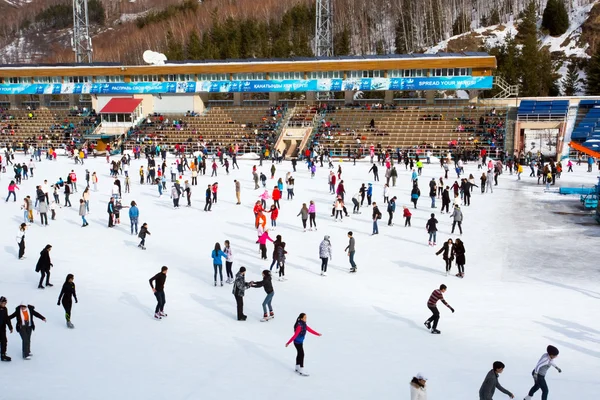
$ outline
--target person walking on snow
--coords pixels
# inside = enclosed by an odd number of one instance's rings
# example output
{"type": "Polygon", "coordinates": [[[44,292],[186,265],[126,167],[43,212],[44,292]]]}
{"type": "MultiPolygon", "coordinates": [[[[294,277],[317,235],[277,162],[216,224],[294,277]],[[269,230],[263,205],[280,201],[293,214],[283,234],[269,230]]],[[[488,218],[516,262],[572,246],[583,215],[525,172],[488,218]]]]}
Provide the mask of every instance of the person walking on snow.
{"type": "Polygon", "coordinates": [[[245,280],[246,268],[242,266],[239,271],[236,275],[233,287],[232,293],[235,297],[237,308],[237,321],[246,321],[247,317],[243,312],[244,303],[243,299],[246,289],[249,288],[252,282],[248,283],[245,280]]]}
{"type": "Polygon", "coordinates": [[[155,310],[154,318],[158,320],[162,319],[163,317],[167,317],[167,315],[164,311],[164,307],[166,303],[166,299],[164,289],[165,284],[167,276],[168,267],[166,266],[161,267],[161,271],[149,279],[149,283],[155,296],[157,300],[157,304],[155,310]]]}
{"type": "Polygon", "coordinates": [[[436,256],[443,252],[443,258],[445,262],[446,276],[447,276],[451,269],[452,263],[454,259],[455,253],[455,247],[452,239],[448,239],[448,241],[444,243],[442,248],[436,252],[436,256]]]}
{"type": "Polygon", "coordinates": [[[9,362],[13,359],[6,355],[7,350],[7,346],[6,327],[10,328],[9,329],[10,333],[13,333],[13,327],[7,311],[7,300],[5,296],[0,296],[0,360],[4,362],[9,362]]]}
{"type": "Polygon", "coordinates": [[[22,341],[22,355],[25,360],[30,360],[32,355],[30,350],[31,336],[35,329],[34,316],[46,322],[46,318],[35,310],[35,307],[22,302],[15,310],[15,312],[8,317],[9,319],[16,318],[16,331],[20,334],[22,341]]]}
{"type": "Polygon", "coordinates": [[[532,372],[532,374],[534,381],[534,385],[530,390],[524,400],[531,400],[536,392],[540,389],[542,390],[542,400],[547,400],[549,391],[545,377],[550,367],[554,367],[560,374],[563,371],[554,363],[554,359],[559,355],[559,351],[555,346],[549,345],[545,354],[543,354],[532,372]]]}
{"type": "Polygon", "coordinates": [[[499,361],[495,361],[493,364],[493,368],[488,372],[480,388],[479,393],[479,400],[493,400],[493,396],[496,389],[513,399],[514,395],[509,391],[500,385],[498,378],[503,371],[505,367],[503,363],[499,361]]]}
{"type": "Polygon", "coordinates": [[[426,229],[429,234],[429,246],[436,246],[437,226],[438,221],[435,217],[435,213],[431,213],[431,218],[427,221],[426,225],[426,229]]]}
{"type": "Polygon", "coordinates": [[[78,303],[75,287],[73,274],[68,274],[62,287],[62,289],[59,295],[57,305],[60,306],[61,304],[61,298],[62,300],[62,304],[65,311],[66,324],[68,328],[72,329],[74,326],[71,322],[71,317],[72,301],[74,297],[76,303],[78,303]]]}
{"type": "Polygon", "coordinates": [[[26,257],[24,256],[25,252],[25,232],[27,228],[27,224],[23,223],[21,223],[17,234],[16,236],[16,240],[19,247],[18,256],[18,260],[22,260],[26,257]]]}
{"type": "Polygon", "coordinates": [[[44,289],[43,282],[45,277],[47,287],[52,287],[53,285],[49,283],[50,275],[50,270],[53,265],[50,258],[49,252],[51,251],[52,247],[49,243],[40,253],[40,257],[36,265],[36,272],[40,272],[41,274],[40,280],[38,286],[39,289],[44,289]]]}
{"type": "Polygon", "coordinates": [[[452,233],[453,235],[455,228],[455,227],[458,223],[459,230],[461,235],[462,235],[462,228],[463,214],[458,205],[454,205],[454,210],[451,216],[449,217],[453,219],[451,234],[452,233]]]}
{"type": "Polygon", "coordinates": [[[211,254],[213,260],[214,274],[214,286],[217,287],[217,271],[219,272],[220,278],[221,286],[223,286],[222,262],[222,257],[227,258],[227,254],[221,250],[220,244],[217,242],[215,245],[214,249],[211,254]]]}
{"type": "Polygon", "coordinates": [[[138,236],[141,240],[138,246],[140,248],[143,250],[146,250],[145,243],[146,235],[150,235],[152,234],[148,231],[148,227],[147,223],[144,223],[141,227],[140,231],[138,235],[138,236]]]}
{"type": "Polygon", "coordinates": [[[233,257],[233,252],[232,252],[229,240],[225,240],[224,245],[224,250],[223,250],[226,255],[226,272],[227,278],[226,283],[230,284],[233,283],[233,275],[232,271],[233,257]]]}
{"type": "Polygon", "coordinates": [[[427,396],[426,387],[427,378],[422,374],[420,373],[413,377],[410,383],[410,388],[411,396],[410,400],[427,400],[427,396]]]}
{"type": "Polygon", "coordinates": [[[357,267],[355,261],[354,263],[355,249],[355,238],[353,237],[353,233],[354,232],[350,231],[348,233],[349,243],[345,250],[345,252],[346,250],[349,257],[350,266],[351,264],[350,272],[353,273],[357,272],[357,267]]]}
{"type": "Polygon", "coordinates": [[[323,240],[319,246],[319,256],[321,260],[321,276],[326,276],[327,272],[328,261],[332,258],[332,252],[330,240],[330,236],[325,235],[323,240]]]}
{"type": "Polygon", "coordinates": [[[304,354],[303,343],[307,332],[317,336],[321,336],[323,335],[317,332],[312,329],[306,324],[307,318],[305,313],[300,313],[294,325],[294,334],[286,344],[285,346],[288,347],[290,343],[294,342],[295,347],[297,352],[296,361],[295,371],[301,375],[305,376],[309,376],[304,370],[304,354]]]}
{"type": "Polygon", "coordinates": [[[274,295],[274,291],[272,283],[272,279],[271,274],[269,270],[263,270],[262,275],[263,279],[260,281],[251,283],[251,286],[255,288],[263,287],[265,291],[266,296],[262,304],[263,312],[263,317],[260,321],[266,321],[269,319],[274,318],[274,314],[273,309],[271,303],[274,295]],[[269,311],[269,314],[267,314],[267,307],[269,311]]]}
{"type": "Polygon", "coordinates": [[[444,305],[445,305],[454,313],[455,310],[446,302],[443,296],[447,289],[446,285],[442,284],[439,288],[433,291],[428,300],[427,306],[432,313],[432,315],[429,319],[425,321],[424,325],[429,329],[431,329],[431,334],[438,334],[442,333],[436,329],[440,318],[440,314],[437,308],[437,302],[441,300],[444,305]]]}

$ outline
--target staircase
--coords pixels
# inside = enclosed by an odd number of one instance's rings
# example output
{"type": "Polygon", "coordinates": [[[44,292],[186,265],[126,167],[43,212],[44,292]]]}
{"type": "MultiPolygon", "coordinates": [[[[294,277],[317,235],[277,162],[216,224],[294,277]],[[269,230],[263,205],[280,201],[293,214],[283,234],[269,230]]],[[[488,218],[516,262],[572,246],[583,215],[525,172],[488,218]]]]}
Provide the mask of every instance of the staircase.
{"type": "Polygon", "coordinates": [[[501,98],[518,97],[519,91],[519,85],[511,85],[503,78],[499,76],[494,76],[494,85],[501,91],[492,98],[501,98]]]}
{"type": "Polygon", "coordinates": [[[569,157],[570,149],[569,144],[571,141],[571,136],[574,129],[578,113],[578,106],[569,107],[567,118],[567,123],[563,137],[563,143],[561,159],[569,157]]]}

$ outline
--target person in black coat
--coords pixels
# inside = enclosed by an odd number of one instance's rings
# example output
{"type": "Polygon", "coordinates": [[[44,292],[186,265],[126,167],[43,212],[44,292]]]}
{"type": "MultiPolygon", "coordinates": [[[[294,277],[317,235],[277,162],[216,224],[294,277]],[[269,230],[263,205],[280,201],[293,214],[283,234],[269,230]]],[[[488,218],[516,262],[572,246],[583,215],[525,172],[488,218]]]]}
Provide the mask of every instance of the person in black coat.
{"type": "Polygon", "coordinates": [[[465,251],[464,244],[461,239],[456,239],[454,247],[454,251],[456,259],[456,263],[458,268],[458,274],[455,276],[462,278],[464,277],[464,266],[466,263],[465,251]]]}
{"type": "Polygon", "coordinates": [[[436,252],[436,256],[442,253],[443,251],[443,259],[445,260],[446,268],[446,276],[450,270],[452,265],[452,261],[454,260],[455,252],[455,247],[452,239],[448,239],[448,241],[444,243],[442,248],[436,252]]]}
{"type": "Polygon", "coordinates": [[[52,247],[49,243],[40,253],[40,257],[36,265],[36,272],[40,272],[41,275],[38,287],[40,289],[44,289],[43,282],[46,277],[46,287],[52,287],[53,285],[49,283],[50,275],[50,270],[53,265],[51,261],[49,253],[52,247]]]}
{"type": "Polygon", "coordinates": [[[269,270],[264,270],[262,273],[262,281],[251,283],[251,286],[257,288],[262,286],[267,294],[262,304],[264,314],[263,317],[263,321],[274,317],[273,310],[271,304],[274,293],[271,274],[269,270]],[[267,306],[269,310],[269,314],[267,314],[267,306]]]}
{"type": "Polygon", "coordinates": [[[61,298],[62,300],[62,304],[65,311],[66,324],[68,328],[74,328],[74,326],[71,322],[71,315],[72,301],[74,297],[76,303],[78,303],[75,287],[73,274],[67,274],[66,278],[59,296],[57,304],[59,307],[61,304],[61,298]]]}
{"type": "Polygon", "coordinates": [[[44,316],[35,311],[35,307],[21,302],[20,306],[16,307],[15,312],[8,317],[9,319],[16,318],[16,330],[20,335],[22,339],[22,350],[23,358],[29,360],[32,356],[30,349],[31,334],[35,329],[34,316],[46,322],[46,320],[44,316]]]}
{"type": "Polygon", "coordinates": [[[435,217],[435,213],[431,213],[431,218],[427,221],[426,225],[426,229],[429,234],[429,245],[431,246],[435,245],[436,241],[437,231],[437,225],[438,221],[435,217]]]}
{"type": "Polygon", "coordinates": [[[449,186],[446,186],[442,193],[442,204],[441,213],[444,213],[444,209],[448,214],[449,212],[449,206],[451,202],[449,192],[449,186]]]}
{"type": "Polygon", "coordinates": [[[12,359],[6,355],[7,347],[6,327],[8,326],[10,333],[14,331],[8,313],[6,306],[7,306],[7,300],[3,295],[0,299],[0,357],[1,361],[9,362],[12,359]]]}

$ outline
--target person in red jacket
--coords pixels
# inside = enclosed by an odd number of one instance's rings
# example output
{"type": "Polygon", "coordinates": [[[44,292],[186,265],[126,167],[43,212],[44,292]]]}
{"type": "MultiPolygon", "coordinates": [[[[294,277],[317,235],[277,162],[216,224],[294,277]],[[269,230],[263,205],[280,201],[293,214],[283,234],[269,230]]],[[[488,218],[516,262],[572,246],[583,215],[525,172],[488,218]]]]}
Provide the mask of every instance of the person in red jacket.
{"type": "Polygon", "coordinates": [[[408,226],[410,227],[411,225],[411,217],[412,215],[409,209],[405,206],[403,206],[403,215],[405,219],[405,227],[408,226]]]}
{"type": "Polygon", "coordinates": [[[275,205],[272,205],[269,211],[270,213],[271,221],[271,225],[273,231],[276,226],[276,222],[278,215],[279,211],[275,205]]]}
{"type": "Polygon", "coordinates": [[[273,191],[272,194],[272,198],[274,202],[274,206],[278,207],[276,208],[279,209],[280,209],[280,205],[279,201],[281,198],[281,192],[277,186],[275,186],[273,191]]]}

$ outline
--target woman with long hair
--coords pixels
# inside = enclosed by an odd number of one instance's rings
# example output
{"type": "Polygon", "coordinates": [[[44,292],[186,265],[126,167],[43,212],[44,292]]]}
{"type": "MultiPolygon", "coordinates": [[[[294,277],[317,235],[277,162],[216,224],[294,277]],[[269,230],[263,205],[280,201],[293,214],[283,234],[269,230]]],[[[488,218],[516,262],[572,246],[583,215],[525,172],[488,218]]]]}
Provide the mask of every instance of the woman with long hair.
{"type": "Polygon", "coordinates": [[[290,343],[294,342],[294,345],[297,351],[295,371],[301,375],[308,376],[308,375],[304,370],[304,355],[303,344],[305,337],[307,331],[317,336],[323,336],[319,333],[310,328],[306,323],[307,317],[305,313],[300,313],[294,325],[294,334],[286,344],[286,347],[288,347],[290,343]]]}
{"type": "Polygon", "coordinates": [[[50,276],[50,270],[53,265],[51,261],[49,253],[52,247],[49,243],[40,253],[40,257],[36,265],[36,272],[40,272],[41,275],[38,287],[40,289],[46,288],[42,285],[45,277],[46,280],[46,286],[50,287],[54,286],[49,282],[50,276]]]}
{"type": "Polygon", "coordinates": [[[456,262],[458,269],[458,274],[456,274],[457,277],[462,278],[464,277],[464,266],[466,263],[465,251],[464,244],[461,239],[455,239],[454,251],[456,258],[456,262]]]}
{"type": "Polygon", "coordinates": [[[74,326],[71,322],[71,315],[72,301],[74,297],[76,304],[78,301],[75,288],[73,273],[67,275],[58,299],[57,305],[60,306],[62,299],[62,304],[65,311],[66,324],[68,328],[72,329],[74,326]]]}
{"type": "Polygon", "coordinates": [[[226,283],[231,284],[232,284],[234,279],[232,271],[233,257],[233,253],[231,249],[230,242],[229,240],[225,240],[224,245],[224,252],[226,255],[226,263],[225,261],[226,268],[226,272],[227,278],[226,283]]]}
{"type": "Polygon", "coordinates": [[[19,227],[19,230],[17,235],[16,236],[16,240],[19,246],[18,259],[21,260],[25,258],[24,254],[25,252],[25,232],[27,228],[27,224],[25,223],[21,223],[19,227]]]}
{"type": "Polygon", "coordinates": [[[217,270],[219,273],[221,286],[223,286],[222,262],[222,257],[227,258],[227,254],[222,251],[221,248],[220,243],[216,242],[214,249],[211,254],[213,260],[214,274],[214,286],[217,286],[217,270]]]}

